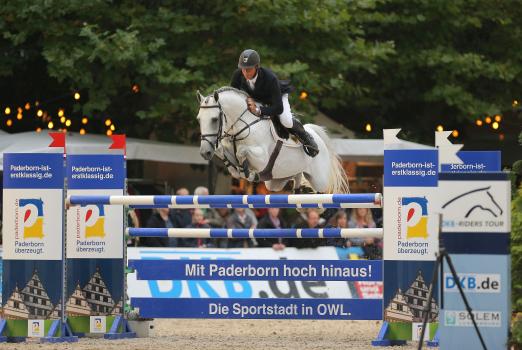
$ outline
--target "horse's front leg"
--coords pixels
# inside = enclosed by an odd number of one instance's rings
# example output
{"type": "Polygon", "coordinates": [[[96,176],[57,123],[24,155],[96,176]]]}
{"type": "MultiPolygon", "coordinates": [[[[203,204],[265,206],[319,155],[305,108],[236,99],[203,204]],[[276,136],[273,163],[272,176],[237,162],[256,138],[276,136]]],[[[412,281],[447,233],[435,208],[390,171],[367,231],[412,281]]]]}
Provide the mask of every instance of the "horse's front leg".
{"type": "Polygon", "coordinates": [[[259,174],[264,168],[268,160],[268,154],[266,150],[262,147],[258,146],[254,146],[240,145],[237,151],[237,158],[241,166],[243,166],[243,170],[245,174],[245,178],[249,181],[259,181],[259,174]]]}
{"type": "Polygon", "coordinates": [[[232,177],[238,179],[242,178],[241,177],[241,174],[237,168],[231,165],[230,164],[227,168],[227,169],[232,177]]]}
{"type": "Polygon", "coordinates": [[[226,168],[229,172],[231,176],[237,179],[241,179],[241,175],[238,168],[232,164],[228,161],[228,157],[225,156],[225,152],[224,148],[221,146],[216,149],[215,156],[222,160],[226,168]]]}

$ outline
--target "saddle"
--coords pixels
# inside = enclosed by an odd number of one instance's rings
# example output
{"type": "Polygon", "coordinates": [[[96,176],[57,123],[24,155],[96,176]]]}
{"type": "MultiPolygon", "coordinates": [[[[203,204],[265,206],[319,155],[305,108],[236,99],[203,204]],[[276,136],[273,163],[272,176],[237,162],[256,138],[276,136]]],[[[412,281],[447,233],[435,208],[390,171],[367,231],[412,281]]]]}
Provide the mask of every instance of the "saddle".
{"type": "Polygon", "coordinates": [[[273,137],[276,139],[279,138],[287,141],[290,136],[290,134],[288,130],[282,125],[279,119],[279,117],[275,116],[270,116],[271,124],[271,130],[274,135],[274,131],[277,137],[273,137]]]}
{"type": "Polygon", "coordinates": [[[301,143],[292,135],[289,132],[281,123],[278,117],[270,117],[270,129],[272,136],[275,141],[281,141],[283,145],[291,147],[302,147],[301,143]]]}

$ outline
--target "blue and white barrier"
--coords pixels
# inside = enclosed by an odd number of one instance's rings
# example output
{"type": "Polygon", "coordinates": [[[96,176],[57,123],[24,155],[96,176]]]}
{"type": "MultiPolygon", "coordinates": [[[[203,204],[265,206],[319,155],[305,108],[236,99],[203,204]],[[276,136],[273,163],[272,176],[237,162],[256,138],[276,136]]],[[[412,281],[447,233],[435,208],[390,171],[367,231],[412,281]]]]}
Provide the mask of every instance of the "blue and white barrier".
{"type": "Polygon", "coordinates": [[[127,228],[127,234],[132,237],[164,237],[187,238],[383,238],[383,228],[315,228],[303,229],[297,228],[275,229],[231,229],[209,228],[127,228]]]}
{"type": "Polygon", "coordinates": [[[282,194],[268,195],[217,195],[195,196],[169,196],[165,195],[147,196],[91,196],[77,195],[69,196],[67,200],[67,204],[72,205],[86,205],[91,204],[114,205],[122,205],[151,208],[158,207],[181,208],[217,208],[222,207],[231,208],[242,207],[265,208],[304,208],[309,207],[318,208],[326,208],[330,207],[337,208],[382,208],[382,196],[379,192],[369,194],[308,194],[286,195],[282,194]]]}

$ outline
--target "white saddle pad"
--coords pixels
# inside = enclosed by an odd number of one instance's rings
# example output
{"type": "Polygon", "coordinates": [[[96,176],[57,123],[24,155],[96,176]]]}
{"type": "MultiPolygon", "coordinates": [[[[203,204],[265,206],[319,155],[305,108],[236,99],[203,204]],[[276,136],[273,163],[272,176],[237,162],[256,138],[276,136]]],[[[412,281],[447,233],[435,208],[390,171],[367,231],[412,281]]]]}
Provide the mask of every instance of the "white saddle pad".
{"type": "Polygon", "coordinates": [[[269,121],[270,125],[270,130],[273,138],[276,142],[280,140],[283,142],[283,146],[292,147],[299,147],[303,146],[301,144],[294,135],[290,134],[290,137],[287,139],[280,138],[275,129],[273,122],[271,120],[269,121]]]}

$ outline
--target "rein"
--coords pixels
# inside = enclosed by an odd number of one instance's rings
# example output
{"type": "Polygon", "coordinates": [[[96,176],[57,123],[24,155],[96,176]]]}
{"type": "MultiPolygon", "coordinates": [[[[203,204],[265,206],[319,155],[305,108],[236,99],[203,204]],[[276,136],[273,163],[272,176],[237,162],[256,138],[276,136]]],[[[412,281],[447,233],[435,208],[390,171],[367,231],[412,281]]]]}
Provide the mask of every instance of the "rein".
{"type": "MultiPolygon", "coordinates": [[[[208,106],[204,105],[200,105],[200,108],[205,109],[218,108],[220,113],[219,116],[219,125],[216,133],[206,134],[201,134],[201,139],[209,143],[213,148],[215,152],[220,145],[221,141],[226,138],[230,138],[233,148],[234,162],[227,158],[226,152],[223,152],[223,159],[225,166],[232,166],[246,174],[249,168],[241,164],[237,157],[237,142],[244,140],[250,135],[250,130],[252,126],[263,120],[269,120],[270,116],[261,116],[249,123],[242,119],[243,117],[248,110],[248,107],[242,112],[237,120],[225,131],[222,129],[227,122],[227,117],[218,100],[217,104],[208,106]],[[239,121],[245,125],[239,131],[233,134],[231,132],[239,121]],[[244,131],[249,131],[245,136],[241,137],[240,136],[244,131]],[[210,140],[209,137],[215,137],[215,141],[210,140]]],[[[280,147],[277,153],[279,153],[280,147]]]]}
{"type": "Polygon", "coordinates": [[[250,128],[262,120],[267,120],[271,117],[262,116],[249,123],[244,120],[243,121],[243,117],[248,110],[248,108],[244,110],[236,121],[225,131],[223,131],[223,126],[227,121],[227,117],[222,108],[221,104],[219,102],[215,105],[208,106],[204,105],[200,105],[200,108],[205,109],[218,108],[220,112],[219,117],[219,124],[217,133],[207,134],[202,134],[201,139],[211,144],[215,151],[219,146],[221,141],[226,138],[230,138],[232,142],[234,149],[234,155],[236,159],[236,164],[240,166],[236,155],[237,151],[237,146],[236,142],[241,141],[247,138],[250,134],[250,128]],[[245,124],[245,126],[237,132],[233,134],[229,132],[235,127],[238,122],[241,122],[245,124]],[[249,132],[243,137],[239,138],[239,137],[246,129],[249,132]],[[215,142],[212,142],[208,137],[216,137],[215,142]]]}

